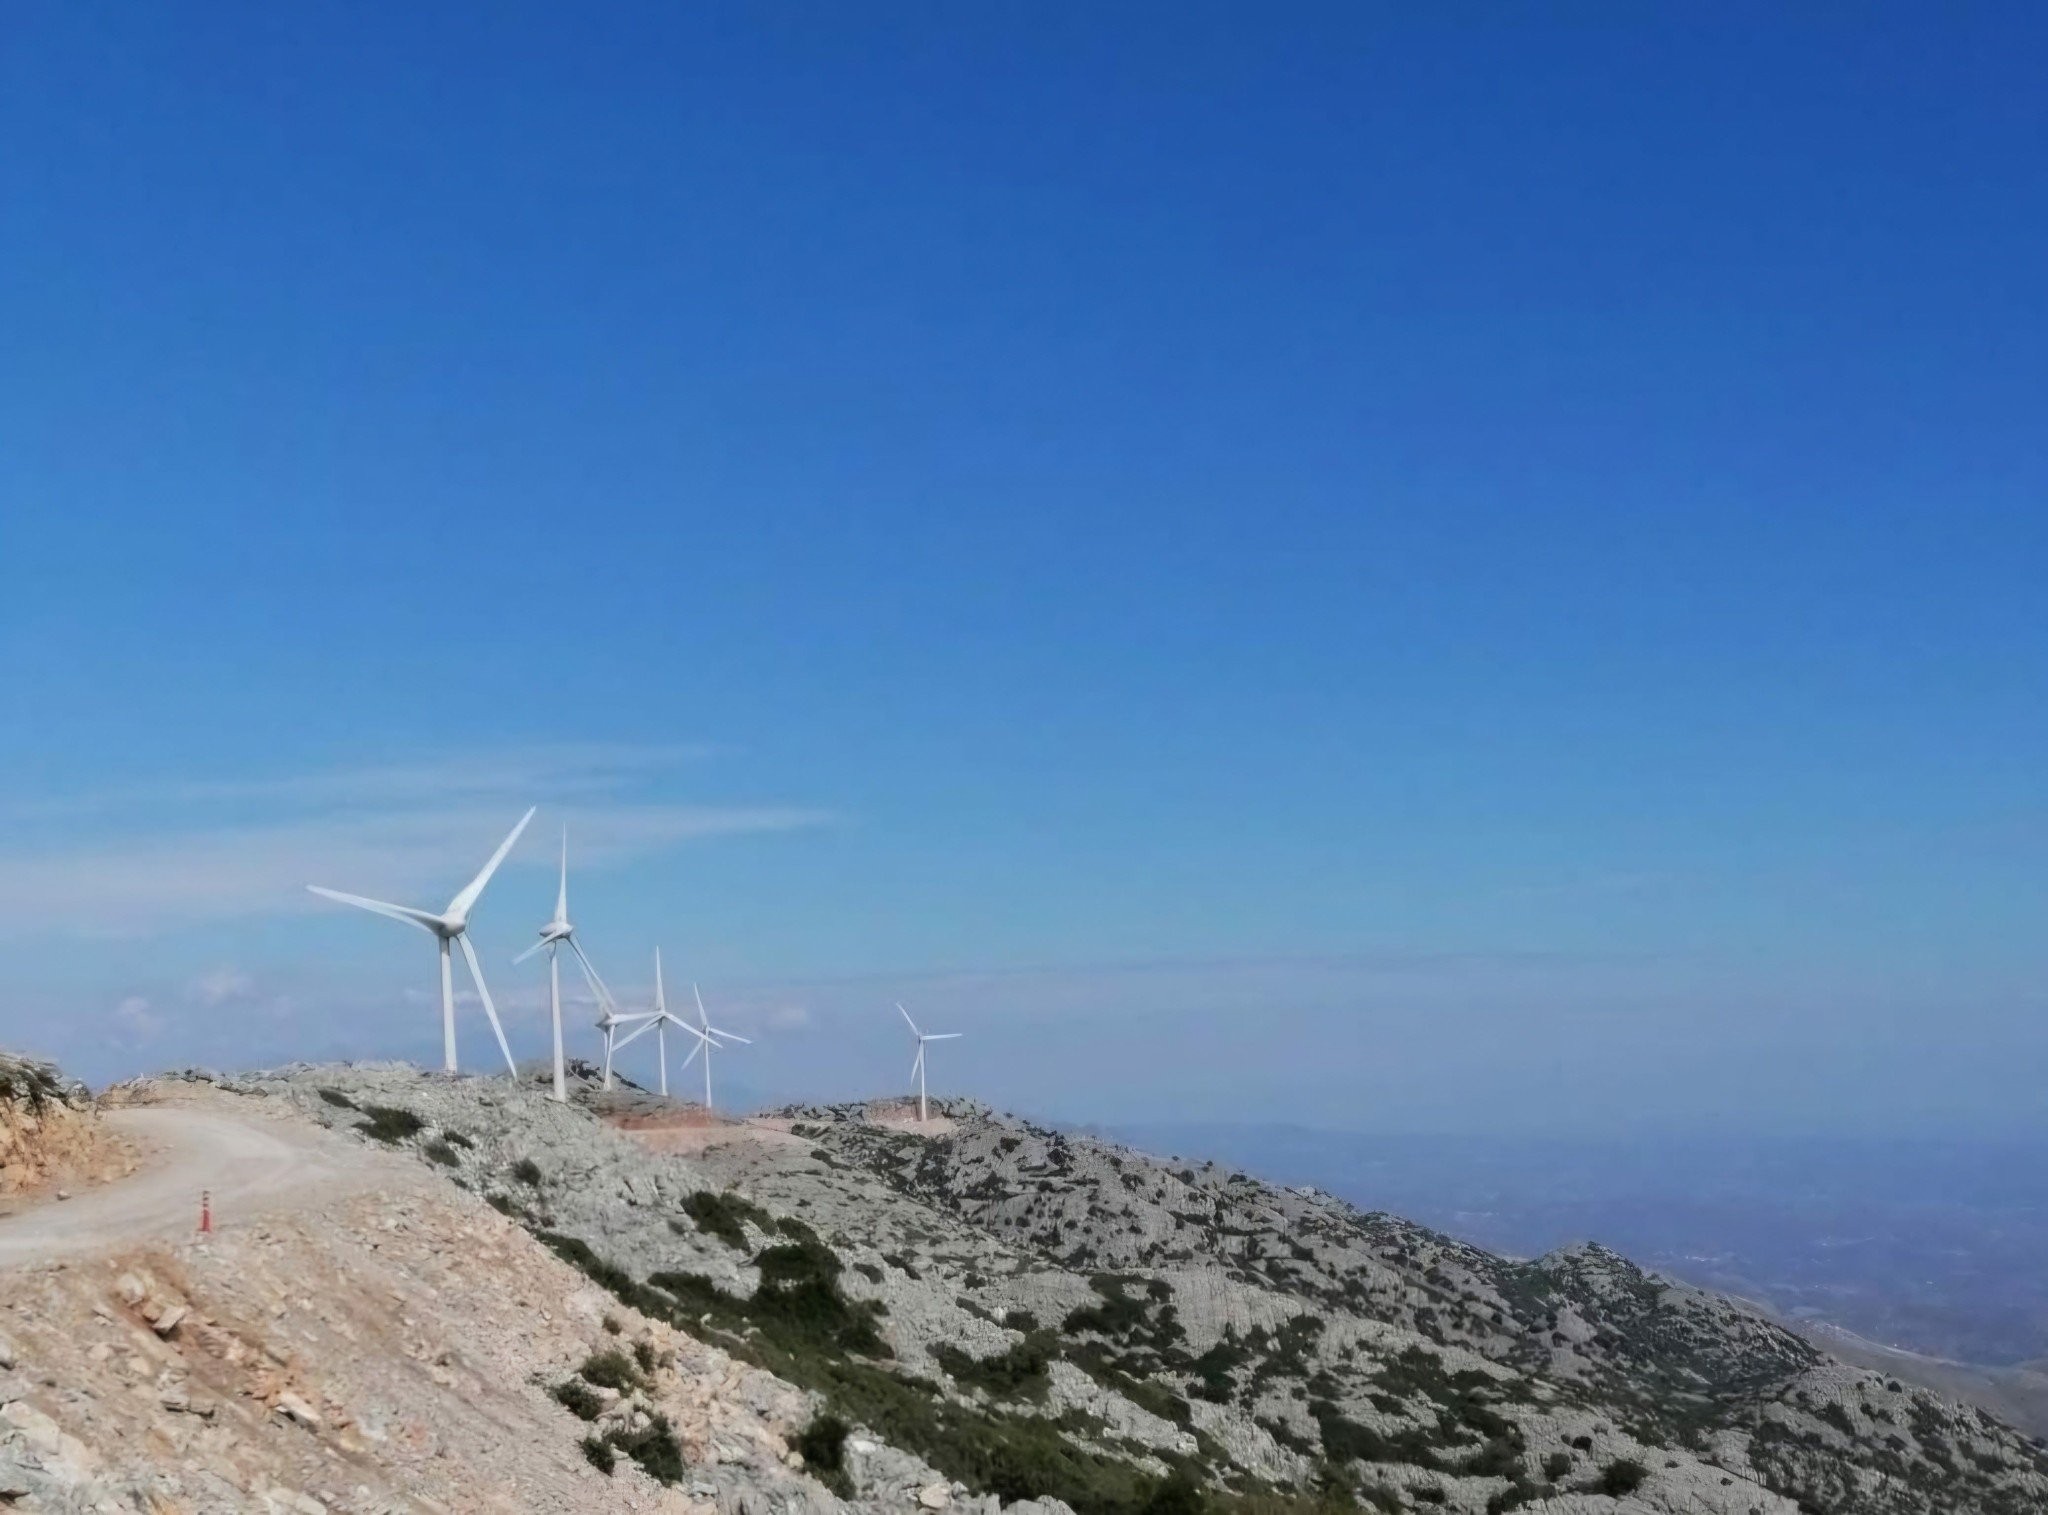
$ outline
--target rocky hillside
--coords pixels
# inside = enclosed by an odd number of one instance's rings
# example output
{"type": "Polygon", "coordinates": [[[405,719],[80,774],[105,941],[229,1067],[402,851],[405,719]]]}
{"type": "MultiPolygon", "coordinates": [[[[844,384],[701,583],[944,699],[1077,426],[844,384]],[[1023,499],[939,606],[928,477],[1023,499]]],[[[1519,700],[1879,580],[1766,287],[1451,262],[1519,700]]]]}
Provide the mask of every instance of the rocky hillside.
{"type": "Polygon", "coordinates": [[[128,1153],[99,1129],[88,1092],[81,1085],[63,1078],[55,1066],[0,1051],[0,1212],[12,1200],[69,1183],[90,1183],[127,1169],[128,1153]]]}
{"type": "MultiPolygon", "coordinates": [[[[719,1506],[758,1515],[814,1502],[901,1511],[1038,1501],[1092,1515],[1335,1509],[1702,1515],[2016,1515],[2048,1508],[2048,1461],[2016,1433],[1979,1413],[1838,1362],[1739,1305],[1652,1277],[1597,1246],[1515,1264],[1395,1219],[1218,1169],[1163,1161],[954,1103],[924,1128],[857,1107],[797,1109],[744,1125],[621,1132],[523,1089],[390,1067],[292,1069],[227,1085],[401,1154],[485,1200],[641,1319],[754,1368],[807,1406],[788,1443],[809,1476],[772,1484],[706,1483],[719,1506]]],[[[632,1460],[633,1377],[600,1367],[553,1386],[570,1429],[620,1439],[621,1478],[691,1473],[632,1460]]]]}

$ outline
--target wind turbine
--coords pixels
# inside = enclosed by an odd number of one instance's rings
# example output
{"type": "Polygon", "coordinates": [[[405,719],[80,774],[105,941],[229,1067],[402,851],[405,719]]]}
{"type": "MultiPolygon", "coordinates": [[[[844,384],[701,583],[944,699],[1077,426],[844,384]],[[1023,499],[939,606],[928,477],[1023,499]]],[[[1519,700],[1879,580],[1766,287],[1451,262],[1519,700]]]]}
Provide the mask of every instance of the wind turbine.
{"type": "Polygon", "coordinates": [[[723,1049],[725,1041],[751,1045],[751,1040],[709,1025],[701,993],[694,982],[692,988],[699,1019],[695,1026],[683,1021],[677,1022],[698,1037],[698,1043],[681,1066],[685,1069],[701,1052],[704,1058],[705,1095],[704,1102],[707,1113],[713,1108],[711,1058],[713,1050],[723,1049]]]}
{"type": "Polygon", "coordinates": [[[613,1086],[613,1068],[616,1053],[651,1028],[659,1019],[657,1012],[638,1012],[621,1015],[608,1000],[602,1007],[602,1013],[595,1024],[605,1037],[605,1058],[602,1088],[608,1092],[613,1086]],[[620,1026],[634,1026],[633,1030],[621,1037],[616,1034],[620,1026]]]}
{"type": "Polygon", "coordinates": [[[432,934],[438,938],[445,1071],[457,1072],[451,949],[458,944],[508,1066],[516,1080],[517,1071],[500,1022],[483,977],[477,955],[467,936],[468,918],[481,893],[536,812],[530,807],[477,875],[439,913],[383,902],[309,884],[308,889],[317,895],[407,923],[432,934]]]}
{"type": "Polygon", "coordinates": [[[566,826],[563,831],[559,890],[553,918],[539,932],[540,940],[513,959],[515,966],[545,948],[549,957],[553,1043],[554,1098],[559,1102],[567,1099],[558,954],[565,945],[576,958],[601,1010],[612,1005],[611,995],[575,937],[575,928],[568,919],[566,899],[566,826]]]}
{"type": "Polygon", "coordinates": [[[921,1124],[928,1121],[928,1113],[926,1091],[926,1044],[934,1041],[960,1038],[961,1033],[948,1033],[930,1034],[922,1033],[899,1001],[896,1006],[916,1038],[917,1050],[912,1069],[918,1080],[919,1092],[919,1119],[921,1124]]]}
{"type": "MultiPolygon", "coordinates": [[[[700,1027],[673,1015],[667,1008],[660,950],[655,950],[655,997],[653,1010],[626,1015],[610,1014],[598,1024],[607,1031],[607,1078],[612,1056],[652,1030],[657,1038],[659,1073],[659,1092],[665,1099],[669,1094],[668,1085],[665,1037],[667,1025],[674,1024],[698,1039],[682,1067],[686,1068],[706,1044],[718,1045],[710,1040],[712,1034],[744,1039],[707,1027],[700,1027]],[[632,1024],[633,1029],[625,1035],[614,1038],[615,1027],[632,1024]]],[[[707,1103],[709,1082],[707,1057],[707,1103]]],[[[699,1001],[700,1019],[703,1012],[699,1001]]]]}

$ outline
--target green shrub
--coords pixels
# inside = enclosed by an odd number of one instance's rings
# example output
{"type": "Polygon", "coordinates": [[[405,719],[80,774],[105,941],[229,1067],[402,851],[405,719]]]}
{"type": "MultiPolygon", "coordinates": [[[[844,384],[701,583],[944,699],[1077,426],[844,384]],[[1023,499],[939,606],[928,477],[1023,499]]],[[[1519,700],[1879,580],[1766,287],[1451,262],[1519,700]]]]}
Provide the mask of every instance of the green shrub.
{"type": "Polygon", "coordinates": [[[633,1357],[644,1375],[651,1375],[655,1372],[658,1360],[658,1355],[652,1343],[644,1339],[635,1342],[632,1348],[633,1357]]]}
{"type": "Polygon", "coordinates": [[[1545,1457],[1542,1466],[1542,1471],[1545,1478],[1553,1482],[1563,1479],[1570,1471],[1574,1462],[1568,1453],[1554,1452],[1545,1457]]]}
{"type": "Polygon", "coordinates": [[[1184,1470],[1177,1469],[1152,1487],[1141,1508],[1141,1515],[1204,1515],[1208,1503],[1199,1484],[1184,1470]]]}
{"type": "Polygon", "coordinates": [[[683,1208],[703,1233],[713,1236],[731,1248],[744,1251],[749,1245],[743,1222],[750,1220],[762,1229],[769,1229],[772,1224],[771,1218],[757,1207],[737,1194],[698,1190],[683,1201],[683,1208]]]}
{"type": "Polygon", "coordinates": [[[849,1425],[840,1417],[825,1410],[817,1414],[794,1440],[793,1447],[803,1458],[806,1468],[825,1485],[843,1498],[850,1496],[851,1488],[844,1466],[844,1444],[849,1433],[849,1425]]]}
{"type": "Polygon", "coordinates": [[[594,1354],[587,1358],[579,1371],[582,1377],[591,1384],[614,1389],[623,1394],[645,1387],[645,1381],[632,1360],[623,1352],[614,1347],[594,1354]]]}
{"type": "Polygon", "coordinates": [[[1614,1497],[1624,1496],[1637,1490],[1648,1477],[1648,1469],[1641,1464],[1629,1459],[1618,1459],[1604,1469],[1594,1487],[1594,1491],[1614,1497]]]}
{"type": "Polygon", "coordinates": [[[510,1172],[514,1179],[530,1187],[538,1187],[542,1180],[542,1174],[537,1164],[530,1158],[523,1157],[512,1165],[510,1172]]]}
{"type": "Polygon", "coordinates": [[[353,1110],[358,1108],[353,1100],[347,1095],[335,1089],[323,1087],[317,1090],[319,1097],[329,1105],[337,1108],[353,1110]]]}
{"type": "Polygon", "coordinates": [[[1232,1337],[1226,1336],[1197,1357],[1192,1366],[1197,1381],[1190,1391],[1194,1396],[1213,1403],[1226,1404],[1232,1401],[1235,1387],[1232,1375],[1234,1369],[1247,1361],[1250,1353],[1232,1337]]]}
{"type": "Polygon", "coordinates": [[[584,1421],[595,1421],[602,1411],[603,1405],[597,1395],[583,1382],[573,1378],[556,1385],[550,1392],[553,1398],[584,1421]]]}
{"type": "Polygon", "coordinates": [[[842,1348],[871,1355],[886,1355],[888,1350],[874,1326],[872,1313],[847,1300],[836,1282],[842,1266],[835,1253],[818,1241],[812,1240],[779,1244],[765,1249],[754,1259],[760,1274],[750,1313],[758,1320],[772,1322],[815,1341],[835,1343],[842,1348]]]}
{"type": "Polygon", "coordinates": [[[588,1462],[607,1476],[614,1472],[616,1458],[610,1443],[603,1437],[596,1434],[590,1434],[581,1439],[580,1446],[588,1462]]]}
{"type": "Polygon", "coordinates": [[[1057,1343],[1048,1333],[1033,1333],[994,1357],[979,1359],[946,1342],[932,1348],[932,1356],[957,1384],[982,1388],[996,1398],[1043,1400],[1050,1387],[1050,1365],[1057,1343]]]}
{"type": "Polygon", "coordinates": [[[417,1135],[424,1128],[425,1122],[411,1111],[385,1106],[367,1105],[356,1107],[370,1119],[357,1125],[357,1129],[375,1140],[394,1145],[417,1135]]]}
{"type": "Polygon", "coordinates": [[[649,1424],[636,1432],[619,1427],[607,1433],[607,1439],[614,1448],[625,1453],[651,1477],[668,1486],[680,1481],[686,1469],[681,1447],[672,1423],[665,1414],[654,1413],[649,1424]]]}
{"type": "Polygon", "coordinates": [[[437,1164],[450,1167],[458,1167],[460,1160],[456,1152],[446,1141],[436,1139],[425,1144],[421,1149],[424,1156],[429,1160],[437,1164]]]}
{"type": "Polygon", "coordinates": [[[1349,1419],[1330,1403],[1319,1401],[1311,1403],[1310,1413],[1317,1423],[1325,1456],[1334,1462],[1409,1463],[1432,1470],[1440,1469],[1435,1433],[1410,1425],[1387,1435],[1349,1419]]]}
{"type": "Polygon", "coordinates": [[[821,1240],[813,1229],[803,1221],[794,1217],[785,1216],[773,1218],[772,1229],[795,1240],[817,1242],[821,1240]]]}
{"type": "Polygon", "coordinates": [[[465,1150],[474,1150],[475,1144],[471,1138],[459,1131],[445,1129],[442,1133],[443,1138],[447,1143],[465,1150]]]}

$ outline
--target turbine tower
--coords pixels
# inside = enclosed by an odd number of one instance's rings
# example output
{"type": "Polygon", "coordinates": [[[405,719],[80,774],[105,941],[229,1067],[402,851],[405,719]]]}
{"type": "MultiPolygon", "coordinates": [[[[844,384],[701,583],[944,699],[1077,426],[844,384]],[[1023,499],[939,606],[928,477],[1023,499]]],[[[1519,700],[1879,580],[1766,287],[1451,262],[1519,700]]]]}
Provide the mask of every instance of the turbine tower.
{"type": "Polygon", "coordinates": [[[654,956],[655,980],[654,1012],[651,1023],[656,1033],[659,1068],[659,1092],[665,1099],[669,1094],[666,1058],[665,1033],[667,1024],[675,1024],[695,1034],[695,1028],[670,1013],[666,1005],[660,948],[656,947],[654,956]]]}
{"type": "Polygon", "coordinates": [[[681,1021],[677,1022],[698,1037],[698,1044],[681,1065],[684,1069],[701,1053],[704,1058],[704,1075],[705,1083],[704,1102],[707,1113],[713,1109],[711,1058],[712,1050],[722,1050],[727,1041],[751,1046],[751,1040],[709,1025],[701,993],[694,982],[692,988],[698,1014],[698,1022],[694,1025],[681,1021]]]}
{"type": "Polygon", "coordinates": [[[613,1088],[613,1072],[616,1053],[655,1025],[660,1017],[658,1012],[618,1013],[614,1005],[607,1001],[602,1007],[602,1013],[595,1024],[605,1037],[605,1057],[602,1087],[606,1092],[613,1088]],[[631,1026],[635,1028],[622,1037],[617,1034],[620,1026],[631,1026]]]}
{"type": "Polygon", "coordinates": [[[962,1033],[948,1033],[928,1034],[921,1032],[899,1001],[896,1006],[915,1036],[917,1049],[912,1069],[918,1080],[919,1096],[919,1120],[921,1124],[928,1121],[928,1111],[926,1091],[926,1044],[940,1040],[958,1039],[962,1033]]]}
{"type": "Polygon", "coordinates": [[[513,959],[515,966],[545,948],[549,959],[553,1040],[553,1097],[560,1103],[567,1099],[558,953],[564,945],[573,953],[602,1011],[612,1005],[611,995],[575,937],[575,928],[568,919],[566,895],[566,826],[562,838],[560,881],[554,916],[539,932],[540,940],[513,959]]]}
{"type": "Polygon", "coordinates": [[[469,916],[481,893],[535,814],[530,807],[477,875],[438,913],[348,894],[315,885],[307,886],[316,895],[382,915],[427,931],[438,938],[445,1071],[457,1072],[451,951],[458,944],[508,1066],[516,1080],[517,1071],[500,1022],[483,977],[477,955],[467,935],[469,916]]]}

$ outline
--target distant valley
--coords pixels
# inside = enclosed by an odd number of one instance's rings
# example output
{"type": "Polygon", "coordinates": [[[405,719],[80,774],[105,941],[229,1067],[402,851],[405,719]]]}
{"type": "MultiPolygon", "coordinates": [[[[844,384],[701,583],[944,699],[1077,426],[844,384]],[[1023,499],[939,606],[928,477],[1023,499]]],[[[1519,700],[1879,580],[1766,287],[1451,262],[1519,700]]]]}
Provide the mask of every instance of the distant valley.
{"type": "Polygon", "coordinates": [[[1960,1374],[2033,1430],[2048,1431],[2048,1377],[2038,1372],[2048,1348],[2048,1144],[1887,1140],[1519,1140],[1483,1137],[1385,1137],[1275,1125],[1152,1125],[1112,1126],[1107,1134],[1147,1149],[1230,1162],[1276,1182],[1311,1185],[1363,1207],[1407,1215],[1493,1250],[1532,1257],[1573,1241],[1594,1239],[1686,1281],[1758,1301],[1791,1322],[1843,1330],[1871,1345],[1862,1352],[1838,1331],[1821,1337],[1832,1351],[1877,1365],[1885,1346],[1990,1371],[1960,1374]]]}

